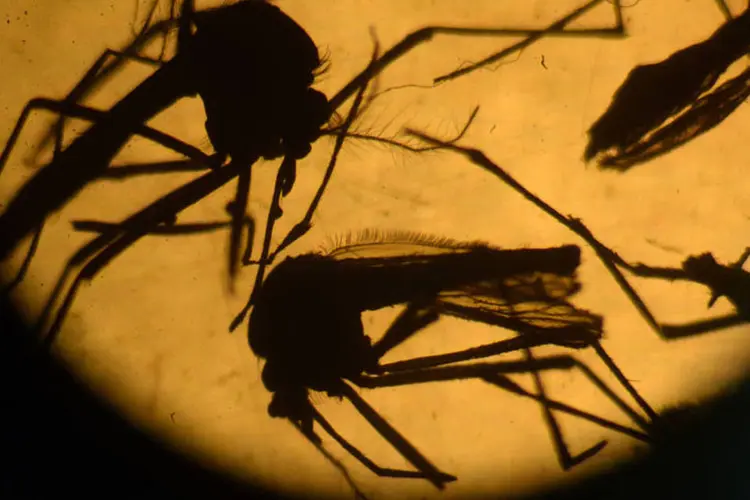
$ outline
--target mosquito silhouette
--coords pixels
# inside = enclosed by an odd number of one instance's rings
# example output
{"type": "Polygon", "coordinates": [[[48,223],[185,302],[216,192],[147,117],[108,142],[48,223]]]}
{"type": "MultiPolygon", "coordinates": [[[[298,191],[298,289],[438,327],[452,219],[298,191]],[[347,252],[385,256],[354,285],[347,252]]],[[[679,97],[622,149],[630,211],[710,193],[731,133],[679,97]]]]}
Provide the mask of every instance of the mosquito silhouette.
{"type": "MultiPolygon", "coordinates": [[[[449,81],[491,64],[547,36],[623,36],[620,1],[614,1],[616,24],[615,28],[577,29],[566,26],[604,0],[592,0],[544,29],[502,29],[429,26],[411,33],[380,56],[377,44],[371,62],[330,99],[312,87],[316,76],[325,65],[314,44],[304,30],[278,8],[261,0],[251,0],[204,11],[194,11],[192,0],[186,0],[177,23],[177,55],[164,64],[120,102],[104,113],[76,103],[95,85],[99,74],[94,67],[91,78],[63,103],[39,98],[28,103],[0,159],[2,169],[29,113],[36,108],[48,109],[92,121],[93,125],[65,149],[56,153],[51,163],[41,168],[17,193],[0,216],[0,259],[8,256],[26,236],[36,233],[29,259],[46,216],[59,209],[89,183],[106,173],[111,159],[132,135],[142,135],[208,167],[209,172],[176,190],[91,241],[70,260],[39,322],[46,323],[74,268],[82,266],[71,291],[67,294],[46,338],[51,343],[79,282],[89,279],[151,229],[175,222],[178,213],[234,179],[238,179],[235,197],[231,204],[229,275],[236,273],[242,230],[246,227],[251,165],[263,159],[281,159],[266,226],[255,285],[262,283],[265,267],[272,257],[310,230],[312,218],[332,175],[345,138],[370,139],[409,149],[408,145],[392,140],[349,133],[368,85],[387,67],[409,51],[431,40],[435,35],[476,36],[526,35],[525,39],[479,62],[434,79],[438,83],[449,81]],[[281,216],[281,200],[293,187],[298,161],[307,155],[316,139],[328,135],[336,137],[333,153],[322,182],[306,214],[281,241],[274,253],[270,251],[274,222],[281,216]],[[146,126],[144,122],[179,99],[196,95],[204,102],[207,133],[216,153],[211,156],[170,136],[146,126]],[[348,118],[338,125],[337,110],[353,98],[348,118]]],[[[165,33],[169,22],[145,31],[136,44],[144,44],[148,36],[165,33]]],[[[252,298],[231,327],[236,327],[252,305],[252,298]]],[[[125,57],[136,53],[135,45],[124,52],[125,57]]]]}
{"type": "MultiPolygon", "coordinates": [[[[648,442],[648,435],[548,399],[537,378],[537,394],[529,393],[507,378],[506,374],[578,368],[641,427],[650,430],[650,423],[627,405],[587,367],[570,356],[532,357],[530,347],[552,344],[576,350],[594,346],[608,365],[614,365],[600,346],[603,318],[575,306],[568,301],[582,287],[575,277],[580,261],[580,248],[570,245],[554,248],[502,250],[483,243],[465,243],[413,233],[386,233],[371,231],[338,243],[331,251],[289,257],[272,269],[258,294],[248,325],[248,342],[254,354],[265,359],[261,381],[272,395],[268,410],[271,416],[290,420],[315,446],[322,446],[313,424],[317,424],[362,464],[381,477],[424,478],[440,489],[456,478],[438,469],[374,410],[351,386],[368,389],[463,379],[479,379],[520,396],[531,397],[544,405],[562,466],[567,469],[602,450],[605,440],[573,457],[565,445],[551,409],[565,411],[648,442]],[[382,356],[445,315],[499,327],[516,333],[515,337],[451,353],[381,363],[382,356]],[[310,402],[309,391],[323,392],[330,396],[349,400],[357,410],[417,471],[399,470],[380,467],[344,439],[310,402]],[[361,313],[403,303],[407,307],[375,344],[363,329],[361,313]],[[525,361],[477,362],[497,355],[522,350],[528,352],[525,361]]],[[[654,413],[646,404],[645,412],[654,413]]]]}
{"type": "Polygon", "coordinates": [[[664,268],[629,262],[596,238],[580,218],[563,214],[540,198],[521,184],[479,149],[450,144],[413,129],[407,129],[407,133],[429,144],[444,147],[464,156],[472,163],[498,178],[559,223],[580,237],[596,252],[597,256],[644,319],[659,336],[667,340],[696,334],[711,328],[722,328],[746,322],[750,311],[750,300],[748,296],[750,274],[741,268],[750,256],[750,250],[746,250],[737,262],[727,266],[719,264],[712,255],[707,253],[689,258],[684,262],[682,268],[664,268]],[[660,324],[648,307],[623,274],[622,270],[639,277],[672,280],[686,280],[706,286],[712,290],[713,295],[709,303],[709,307],[722,295],[727,296],[737,308],[737,314],[689,326],[673,326],[660,324]]]}
{"type": "Polygon", "coordinates": [[[724,2],[720,2],[723,11],[729,20],[705,40],[680,50],[658,63],[636,66],[616,92],[608,109],[589,129],[589,141],[584,154],[585,161],[596,159],[598,167],[623,171],[667,153],[718,126],[742,104],[750,94],[750,69],[746,69],[739,75],[714,88],[719,78],[732,64],[750,51],[750,5],[739,17],[733,18],[724,2]]]}

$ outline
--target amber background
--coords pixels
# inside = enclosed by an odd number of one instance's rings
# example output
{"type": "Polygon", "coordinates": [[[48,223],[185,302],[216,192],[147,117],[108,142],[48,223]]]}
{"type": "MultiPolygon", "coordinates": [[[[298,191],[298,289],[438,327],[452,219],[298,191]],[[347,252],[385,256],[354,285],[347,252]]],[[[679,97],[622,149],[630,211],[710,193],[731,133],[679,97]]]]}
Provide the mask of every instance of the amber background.
{"type": "MultiPolygon", "coordinates": [[[[744,144],[749,116],[744,105],[719,127],[674,153],[621,175],[585,166],[581,159],[589,125],[607,108],[611,95],[634,65],[659,61],[678,49],[707,37],[724,19],[712,0],[642,1],[625,10],[627,39],[547,38],[495,66],[433,89],[412,87],[384,94],[366,115],[359,130],[395,136],[406,125],[448,138],[460,129],[474,105],[481,111],[462,143],[479,148],[554,207],[584,219],[595,234],[630,260],[676,266],[687,256],[709,250],[722,262],[735,260],[747,243],[750,209],[744,144]]],[[[68,366],[133,422],[207,464],[284,492],[315,492],[346,497],[352,494],[342,475],[287,423],[267,417],[268,394],[259,379],[260,363],[246,346],[244,327],[229,335],[227,325],[242,306],[254,277],[253,267],[243,270],[235,295],[229,292],[225,276],[226,232],[175,238],[155,236],[140,241],[80,292],[57,349],[68,366]]],[[[328,440],[329,450],[345,464],[356,483],[370,498],[463,498],[475,492],[521,493],[587,476],[646,449],[636,441],[571,417],[560,416],[567,442],[574,454],[605,438],[611,443],[599,455],[567,473],[559,467],[538,405],[473,381],[363,392],[363,396],[435,464],[460,478],[440,494],[424,481],[378,479],[328,440]]],[[[336,236],[367,227],[420,231],[461,239],[482,239],[502,247],[547,246],[581,242],[507,187],[450,152],[419,156],[352,141],[346,149],[311,232],[287,253],[312,251],[336,236]]],[[[665,342],[652,332],[588,248],[580,274],[585,287],[575,303],[606,316],[606,349],[656,410],[709,398],[743,378],[750,353],[746,326],[675,342],[665,342]]],[[[25,102],[35,96],[63,97],[105,47],[120,48],[132,37],[135,2],[90,1],[44,2],[5,1],[0,54],[5,77],[0,85],[1,134],[6,138],[25,102]]],[[[367,30],[373,25],[382,46],[387,48],[413,29],[430,24],[542,28],[582,4],[582,0],[540,0],[533,2],[436,0],[311,2],[284,0],[277,4],[307,30],[333,63],[317,86],[330,95],[365,65],[373,47],[367,30]]],[[[116,221],[195,176],[182,174],[95,183],[50,220],[28,277],[15,296],[30,319],[38,313],[66,259],[91,235],[71,232],[70,220],[86,218],[116,221]]],[[[384,73],[379,86],[426,85],[436,76],[518,41],[512,38],[459,39],[441,36],[405,57],[384,73]]],[[[704,309],[709,293],[699,286],[632,280],[660,320],[678,323],[731,311],[724,299],[709,313],[704,309]]],[[[392,359],[451,350],[497,339],[496,330],[446,319],[394,352],[392,359]]],[[[349,406],[318,396],[316,405],[346,436],[382,466],[409,467],[349,406]]],[[[629,419],[577,372],[544,376],[551,397],[627,425],[629,419]]],[[[322,140],[304,163],[277,235],[300,218],[321,177],[333,142],[322,140]]],[[[184,101],[152,121],[151,125],[209,150],[200,101],[184,101]]],[[[33,119],[0,178],[0,200],[7,199],[32,171],[24,164],[48,119],[42,112],[33,119]]],[[[106,109],[153,70],[133,62],[88,102],[106,109]]],[[[184,212],[181,222],[222,220],[232,185],[184,212]]],[[[262,218],[267,209],[276,164],[256,166],[251,210],[262,218]]],[[[116,163],[155,161],[176,157],[144,140],[133,139],[117,158],[116,163]]],[[[573,26],[600,27],[614,24],[613,7],[605,1],[573,26]]],[[[365,316],[366,332],[376,339],[397,312],[397,308],[365,316]]],[[[594,353],[575,354],[617,388],[594,353]]],[[[24,248],[2,269],[6,280],[20,263],[24,248]]],[[[69,128],[71,137],[84,126],[76,122],[69,128]]],[[[531,390],[530,377],[515,378],[531,390]]],[[[561,353],[562,349],[538,349],[537,353],[561,353]]],[[[745,4],[736,0],[731,7],[738,13],[745,4]]]]}

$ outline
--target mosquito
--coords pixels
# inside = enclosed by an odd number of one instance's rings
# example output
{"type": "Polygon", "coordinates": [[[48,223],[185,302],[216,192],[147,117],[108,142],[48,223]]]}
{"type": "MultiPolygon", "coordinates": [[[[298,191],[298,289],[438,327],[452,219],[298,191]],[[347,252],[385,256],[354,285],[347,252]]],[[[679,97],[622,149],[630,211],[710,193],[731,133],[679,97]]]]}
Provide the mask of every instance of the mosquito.
{"type": "MultiPolygon", "coordinates": [[[[525,361],[477,362],[498,355],[544,345],[581,349],[593,346],[602,354],[603,318],[568,302],[582,288],[575,275],[580,263],[580,248],[571,244],[554,248],[500,249],[481,242],[467,243],[415,233],[367,231],[339,242],[330,250],[287,258],[273,268],[260,289],[247,327],[250,350],[265,360],[261,380],[272,395],[268,410],[270,416],[287,419],[318,447],[321,441],[313,426],[317,424],[367,468],[379,476],[425,478],[441,490],[447,482],[457,479],[436,467],[367,404],[351,385],[367,389],[463,379],[477,378],[518,395],[530,397],[545,404],[561,464],[567,469],[600,451],[607,444],[603,440],[577,456],[570,456],[550,409],[565,411],[648,442],[647,434],[599,418],[546,398],[540,383],[536,394],[528,392],[507,378],[506,374],[578,368],[642,428],[649,430],[651,424],[620,399],[589,368],[568,355],[533,359],[529,351],[525,361]],[[384,363],[382,357],[444,315],[499,327],[516,333],[515,337],[455,352],[384,363]],[[417,471],[396,470],[378,466],[336,432],[310,401],[310,390],[349,400],[357,410],[417,471]],[[406,307],[376,343],[364,331],[361,313],[403,303],[406,307]]],[[[603,354],[608,367],[613,362],[603,354]]]]}
{"type": "Polygon", "coordinates": [[[673,150],[716,127],[737,109],[750,96],[750,67],[714,89],[716,83],[732,64],[750,51],[750,6],[738,17],[732,18],[727,6],[721,2],[727,21],[707,39],[675,52],[666,59],[656,63],[636,66],[615,93],[608,109],[589,129],[589,141],[584,154],[586,162],[595,159],[600,168],[624,171],[673,150]]]}
{"type": "Polygon", "coordinates": [[[662,338],[667,340],[696,333],[702,327],[727,327],[747,321],[750,305],[748,297],[750,274],[741,268],[750,256],[750,250],[746,250],[738,261],[728,266],[721,265],[708,253],[687,259],[681,269],[653,267],[638,263],[630,263],[595,237],[580,218],[563,214],[540,198],[521,184],[479,149],[450,144],[413,129],[406,129],[407,134],[413,135],[426,143],[444,147],[464,156],[471,162],[499,179],[541,210],[584,240],[593,250],[620,287],[652,329],[662,338]],[[737,314],[691,327],[670,326],[659,323],[651,311],[626,278],[621,269],[636,276],[672,280],[686,280],[704,285],[712,289],[713,296],[709,303],[710,307],[720,295],[726,295],[734,304],[737,310],[737,314]]]}
{"type": "MultiPolygon", "coordinates": [[[[185,0],[178,22],[177,54],[106,113],[69,102],[58,103],[47,99],[32,100],[25,108],[0,160],[1,169],[29,113],[36,108],[49,109],[94,122],[92,126],[29,180],[13,198],[0,218],[0,258],[6,257],[25,238],[39,229],[47,216],[60,208],[86,185],[105,173],[113,156],[133,134],[144,136],[210,168],[209,172],[169,194],[90,243],[71,259],[42,317],[47,318],[73,267],[84,265],[76,280],[89,279],[152,228],[176,220],[177,213],[238,177],[236,196],[231,205],[233,222],[230,237],[230,270],[235,269],[250,186],[250,165],[262,159],[282,159],[267,222],[256,282],[261,284],[268,259],[306,233],[335,167],[337,154],[357,113],[342,125],[325,125],[337,116],[337,110],[352,97],[355,101],[373,79],[400,57],[438,35],[469,36],[526,35],[525,39],[475,64],[436,78],[436,84],[452,80],[495,62],[547,36],[623,36],[620,1],[613,2],[617,22],[615,28],[587,29],[567,28],[569,24],[604,0],[592,0],[544,29],[501,29],[428,26],[411,33],[369,64],[330,99],[311,86],[322,64],[316,46],[303,29],[275,6],[260,0],[251,0],[204,11],[195,12],[192,1],[185,0]],[[308,154],[314,141],[325,135],[336,136],[336,145],[322,182],[304,218],[293,227],[272,255],[270,249],[272,226],[281,213],[280,201],[293,187],[298,162],[308,154]],[[216,153],[211,155],[142,124],[180,98],[196,95],[204,102],[207,133],[216,153]]],[[[252,304],[252,298],[232,326],[237,326],[252,304]]],[[[64,311],[72,298],[70,293],[59,311],[64,311]]],[[[53,341],[55,326],[46,337],[53,341]]],[[[386,143],[399,146],[398,141],[385,139],[386,143]]]]}

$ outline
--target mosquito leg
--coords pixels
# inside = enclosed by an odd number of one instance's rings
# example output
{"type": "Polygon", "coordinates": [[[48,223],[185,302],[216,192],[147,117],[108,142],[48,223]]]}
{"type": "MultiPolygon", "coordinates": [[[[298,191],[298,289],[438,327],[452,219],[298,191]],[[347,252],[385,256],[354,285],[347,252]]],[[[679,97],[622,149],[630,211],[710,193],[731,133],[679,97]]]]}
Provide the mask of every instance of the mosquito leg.
{"type": "MultiPolygon", "coordinates": [[[[39,110],[45,110],[66,115],[66,116],[83,119],[94,122],[103,119],[108,113],[79,105],[67,103],[45,98],[34,98],[26,105],[20,116],[0,157],[0,173],[1,173],[22,130],[32,111],[39,110]]],[[[201,161],[210,166],[216,167],[215,157],[206,154],[199,149],[176,138],[145,125],[140,125],[135,129],[134,134],[144,137],[187,157],[201,161]]]]}
{"type": "MultiPolygon", "coordinates": [[[[571,455],[570,451],[563,437],[561,429],[552,411],[539,371],[531,369],[531,372],[543,411],[544,418],[550,431],[555,448],[561,466],[565,471],[583,462],[603,449],[608,444],[606,440],[601,441],[576,456],[571,455]]],[[[530,348],[525,348],[526,359],[532,363],[535,359],[530,348]]]]}
{"type": "Polygon", "coordinates": [[[163,221],[173,220],[179,212],[199,201],[239,175],[241,170],[250,167],[231,163],[218,170],[213,170],[169,193],[139,212],[129,217],[117,226],[117,230],[107,231],[82,247],[68,262],[37,323],[37,328],[40,332],[51,315],[55,305],[62,293],[69,278],[77,267],[83,265],[70,286],[50,328],[43,337],[46,347],[51,346],[57,336],[63,320],[74,298],[81,283],[85,280],[89,280],[117,256],[163,221]]]}
{"type": "Polygon", "coordinates": [[[166,174],[188,172],[202,172],[210,168],[217,168],[222,162],[222,158],[216,155],[212,156],[207,156],[209,165],[205,160],[198,159],[176,160],[135,164],[113,164],[98,178],[104,180],[120,180],[132,177],[144,175],[166,174]]]}
{"type": "MultiPolygon", "coordinates": [[[[77,104],[87,97],[107,78],[121,67],[125,61],[131,60],[151,65],[159,66],[164,63],[161,59],[157,60],[140,55],[138,51],[155,37],[167,33],[170,28],[176,24],[176,20],[170,19],[165,21],[160,21],[147,29],[147,24],[130,44],[122,51],[108,49],[97,59],[70,93],[62,100],[67,104],[77,104]]],[[[49,132],[44,135],[39,146],[40,150],[44,148],[54,139],[57,145],[61,146],[64,123],[64,117],[61,117],[49,132]]]]}
{"type": "Polygon", "coordinates": [[[12,281],[5,285],[0,292],[0,294],[5,295],[9,294],[12,290],[22,282],[27,273],[37,249],[41,238],[41,234],[44,226],[44,222],[41,223],[33,233],[31,243],[22,263],[12,281]]]}
{"type": "MultiPolygon", "coordinates": [[[[323,447],[321,440],[312,430],[306,429],[297,422],[291,422],[324,457],[340,471],[358,499],[367,500],[367,498],[359,489],[344,466],[323,447]]],[[[348,449],[351,448],[366,459],[366,457],[344,440],[322,416],[318,411],[312,408],[313,417],[323,428],[328,433],[348,451],[354,456],[359,459],[360,458],[348,449]]],[[[367,466],[369,467],[367,463],[363,462],[367,466]]]]}
{"type": "MultiPolygon", "coordinates": [[[[99,57],[74,88],[61,102],[68,106],[78,104],[98,86],[96,80],[102,80],[103,76],[102,69],[110,58],[114,57],[118,59],[127,59],[151,65],[159,66],[164,63],[160,61],[133,53],[122,52],[110,49],[106,49],[104,53],[99,57]]],[[[66,116],[62,115],[55,123],[52,129],[46,134],[42,138],[37,150],[43,150],[54,137],[56,149],[62,150],[63,136],[66,116]]],[[[110,67],[114,68],[120,64],[120,61],[115,61],[106,68],[106,75],[112,71],[110,67]]]]}
{"type": "Polygon", "coordinates": [[[667,339],[676,339],[694,336],[722,329],[734,327],[748,322],[747,318],[739,314],[730,314],[715,318],[687,323],[688,324],[674,325],[665,324],[661,327],[667,339]]]}
{"type": "MultiPolygon", "coordinates": [[[[381,467],[375,463],[338,433],[335,429],[317,410],[313,409],[314,412],[313,417],[318,424],[344,449],[373,473],[381,477],[426,479],[425,475],[420,472],[381,467]]],[[[443,474],[445,480],[448,481],[456,478],[443,474]]],[[[322,445],[316,445],[320,450],[322,445]]],[[[336,466],[343,470],[343,466],[336,466]]]]}
{"type": "MultiPolygon", "coordinates": [[[[488,363],[473,363],[469,365],[448,366],[403,372],[374,375],[364,375],[352,380],[357,386],[368,389],[461,380],[478,378],[514,394],[541,402],[541,396],[528,392],[510,380],[506,375],[533,371],[568,370],[578,367],[581,363],[568,355],[557,355],[522,361],[504,361],[488,363]]],[[[558,401],[546,399],[549,408],[587,420],[645,442],[651,441],[648,435],[625,426],[607,420],[558,401]]],[[[603,385],[605,384],[597,379],[603,385]]]]}
{"type": "MultiPolygon", "coordinates": [[[[545,403],[550,409],[565,413],[596,424],[604,428],[610,429],[638,440],[648,443],[652,442],[651,437],[647,434],[616,423],[568,405],[559,401],[546,398],[545,403]]],[[[542,402],[541,397],[537,394],[530,393],[511,381],[508,377],[497,374],[486,374],[481,377],[484,381],[497,387],[520,396],[532,399],[538,402],[542,402]]]]}
{"type": "MultiPolygon", "coordinates": [[[[66,114],[73,117],[95,121],[102,118],[106,113],[79,105],[69,104],[48,99],[39,98],[31,101],[27,104],[15,126],[7,143],[0,157],[0,174],[3,169],[27,119],[32,111],[39,109],[66,114]]],[[[193,146],[171,136],[147,126],[142,125],[137,128],[136,133],[189,158],[194,163],[203,165],[207,168],[216,168],[222,163],[222,158],[216,155],[208,155],[193,146]]],[[[23,263],[16,276],[9,284],[4,287],[5,292],[9,291],[22,281],[38,246],[44,224],[42,220],[33,233],[32,241],[23,263]]],[[[56,147],[53,153],[53,162],[59,152],[56,147]]]]}
{"type": "Polygon", "coordinates": [[[460,362],[479,359],[520,350],[527,348],[538,346],[559,344],[564,334],[556,332],[543,332],[530,330],[515,337],[492,343],[449,353],[419,357],[396,362],[382,364],[378,366],[379,373],[392,373],[422,369],[460,362]]]}
{"type": "Polygon", "coordinates": [[[597,354],[622,385],[634,399],[647,415],[653,421],[658,419],[658,415],[653,409],[637,391],[628,379],[624,375],[614,361],[608,354],[598,340],[592,344],[597,354]]]}
{"type": "MultiPolygon", "coordinates": [[[[275,222],[281,215],[280,201],[281,197],[283,178],[282,170],[286,167],[282,164],[277,175],[270,208],[269,207],[264,236],[264,240],[254,285],[247,302],[243,308],[232,321],[229,328],[230,332],[234,331],[242,322],[252,306],[263,282],[269,253],[273,229],[275,222]]],[[[285,157],[282,163],[291,162],[295,162],[291,158],[285,157]]]]}
{"type": "MultiPolygon", "coordinates": [[[[546,36],[559,32],[566,32],[565,27],[594,7],[601,3],[601,0],[592,0],[552,24],[547,28],[531,34],[525,39],[476,63],[463,67],[452,72],[433,79],[435,84],[441,83],[450,80],[455,79],[478,69],[492,64],[513,53],[524,49],[546,36]]],[[[577,32],[578,35],[588,32],[589,34],[604,35],[609,34],[624,35],[624,26],[622,20],[622,8],[619,0],[614,0],[613,5],[615,11],[616,23],[615,27],[597,30],[582,30],[577,32]]]]}
{"type": "Polygon", "coordinates": [[[583,224],[580,220],[570,217],[566,217],[528,190],[500,167],[489,159],[482,151],[472,148],[466,148],[448,144],[413,129],[406,129],[407,133],[416,137],[429,144],[439,145],[468,157],[471,162],[490,172],[549,215],[579,236],[594,249],[598,256],[625,294],[629,297],[645,320],[660,336],[664,337],[659,324],[649,309],[618,268],[618,264],[630,269],[630,265],[598,241],[583,224]]]}
{"type": "Polygon", "coordinates": [[[725,0],[715,0],[719,8],[722,12],[727,21],[733,20],[733,16],[731,11],[725,0]]]}
{"type": "Polygon", "coordinates": [[[422,473],[423,477],[440,490],[444,489],[447,482],[456,481],[456,477],[441,472],[432,464],[394,428],[346,383],[342,382],[340,388],[341,394],[353,404],[355,408],[373,427],[386,440],[408,461],[422,473]]]}
{"type": "MultiPolygon", "coordinates": [[[[166,43],[165,39],[160,58],[156,60],[142,55],[138,53],[143,47],[157,36],[166,34],[178,22],[172,14],[169,19],[158,22],[150,26],[158,1],[153,3],[144,26],[131,43],[122,51],[107,49],[95,62],[79,82],[63,101],[68,104],[75,104],[79,103],[93,92],[101,83],[122,66],[124,62],[131,60],[151,65],[159,66],[164,63],[163,58],[166,43]]],[[[46,147],[54,135],[57,145],[61,145],[64,117],[56,123],[55,127],[42,138],[40,149],[46,147]]]]}
{"type": "MultiPolygon", "coordinates": [[[[383,376],[402,376],[407,377],[415,371],[456,363],[483,358],[533,347],[554,344],[555,340],[559,340],[559,335],[532,335],[527,333],[514,338],[478,347],[445,354],[413,358],[397,362],[379,365],[377,373],[383,376]]],[[[646,431],[650,428],[649,422],[635,412],[616,394],[588,367],[573,358],[569,358],[571,363],[575,364],[594,385],[610,399],[638,425],[646,431]]],[[[648,407],[645,401],[643,406],[648,407]]]]}
{"type": "Polygon", "coordinates": [[[389,351],[399,345],[419,331],[438,320],[440,315],[434,303],[425,304],[409,303],[407,307],[391,324],[386,332],[380,340],[373,345],[373,350],[375,358],[379,360],[389,351]]]}
{"type": "MultiPolygon", "coordinates": [[[[190,235],[204,233],[226,228],[231,227],[231,221],[222,221],[220,222],[210,222],[174,224],[170,223],[164,223],[151,229],[148,233],[150,235],[166,235],[171,236],[190,235]]],[[[84,232],[103,233],[121,230],[122,226],[117,223],[112,223],[93,220],[76,220],[72,222],[73,230],[84,232]]]]}
{"type": "Polygon", "coordinates": [[[609,35],[622,36],[624,32],[620,0],[614,0],[613,5],[615,10],[616,26],[598,29],[584,29],[566,28],[567,25],[604,0],[592,0],[545,29],[501,29],[463,28],[443,26],[428,26],[412,32],[388,50],[373,64],[369,65],[344,86],[330,101],[333,108],[337,109],[360,88],[398,59],[417,47],[429,41],[437,35],[446,35],[476,37],[485,36],[528,36],[524,41],[489,57],[477,64],[435,79],[435,83],[455,78],[492,63],[539,40],[545,36],[604,36],[609,35]]]}
{"type": "Polygon", "coordinates": [[[237,183],[235,197],[230,206],[231,222],[228,261],[228,272],[230,289],[234,291],[234,282],[237,274],[240,257],[240,248],[243,228],[245,221],[248,217],[247,210],[251,185],[251,168],[241,171],[237,183]]]}
{"type": "Polygon", "coordinates": [[[626,402],[610,389],[599,376],[598,376],[586,365],[578,360],[574,360],[576,366],[601,392],[633,420],[633,422],[646,431],[650,432],[652,428],[652,424],[646,420],[629,406],[626,402]]]}

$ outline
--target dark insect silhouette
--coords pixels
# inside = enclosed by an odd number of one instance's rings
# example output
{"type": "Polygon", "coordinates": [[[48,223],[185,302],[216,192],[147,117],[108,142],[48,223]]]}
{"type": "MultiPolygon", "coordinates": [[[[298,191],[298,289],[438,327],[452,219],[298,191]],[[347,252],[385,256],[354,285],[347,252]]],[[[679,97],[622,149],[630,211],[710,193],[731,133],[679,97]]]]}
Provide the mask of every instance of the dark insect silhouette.
{"type": "Polygon", "coordinates": [[[446,143],[419,131],[408,129],[408,133],[417,137],[429,144],[445,147],[465,156],[473,163],[497,177],[558,222],[582,238],[595,252],[619,286],[634,305],[642,316],[660,337],[667,339],[694,334],[703,328],[731,326],[745,321],[748,316],[748,278],[750,274],[741,268],[750,255],[749,251],[745,252],[738,262],[730,266],[721,265],[709,254],[687,259],[682,269],[662,268],[630,263],[597,239],[579,218],[564,215],[527,189],[489,158],[481,150],[446,143]],[[636,276],[676,280],[687,280],[707,286],[713,291],[715,297],[726,295],[734,304],[739,314],[717,320],[712,320],[708,324],[685,327],[661,325],[639,295],[625,277],[621,268],[636,276]]]}
{"type": "MultiPolygon", "coordinates": [[[[377,45],[371,63],[330,99],[310,86],[324,65],[312,40],[302,28],[272,4],[259,0],[250,0],[196,13],[192,1],[186,0],[178,18],[178,53],[112,108],[104,113],[76,103],[94,86],[101,72],[116,71],[115,63],[102,69],[99,63],[64,102],[36,98],[27,105],[0,159],[2,169],[29,113],[39,107],[95,122],[92,126],[64,150],[56,152],[51,163],[41,168],[17,193],[0,216],[0,259],[9,255],[23,239],[35,232],[30,258],[46,217],[60,208],[89,183],[106,173],[110,160],[133,134],[147,137],[209,168],[209,172],[176,190],[117,225],[112,225],[72,257],[38,323],[45,324],[75,267],[83,266],[59,310],[46,339],[51,343],[80,281],[89,279],[142,236],[161,225],[172,225],[180,212],[237,177],[236,196],[229,206],[231,214],[229,264],[230,276],[237,272],[242,232],[248,225],[247,204],[250,186],[250,166],[260,160],[282,158],[266,225],[256,284],[263,281],[264,267],[276,254],[310,230],[313,214],[331,177],[340,150],[364,100],[362,95],[376,76],[405,53],[441,34],[460,36],[527,35],[525,39],[477,63],[434,79],[439,83],[470,73],[525,47],[548,35],[623,35],[620,1],[614,1],[617,26],[604,29],[570,29],[566,26],[604,0],[592,0],[544,29],[501,29],[428,26],[410,34],[379,57],[377,45]],[[298,160],[306,157],[314,141],[325,135],[336,136],[334,150],[322,182],[306,214],[281,241],[274,253],[270,249],[274,222],[281,216],[280,200],[293,188],[298,160]],[[204,103],[208,136],[217,154],[207,155],[194,147],[144,125],[147,120],[180,98],[198,95],[204,103]],[[339,125],[337,110],[352,97],[354,101],[347,118],[339,125]]],[[[132,56],[148,37],[167,31],[170,24],[166,22],[145,31],[123,55],[132,56]]],[[[409,146],[392,139],[372,138],[400,148],[409,146]]],[[[252,298],[232,326],[236,328],[252,303],[252,298]]]]}
{"type": "Polygon", "coordinates": [[[750,51],[750,7],[737,17],[731,18],[707,39],[678,51],[658,63],[636,66],[616,92],[608,109],[589,129],[589,141],[584,154],[586,162],[595,158],[600,167],[623,171],[669,152],[719,125],[745,101],[750,93],[750,68],[715,88],[716,83],[732,64],[750,51]]]}
{"type": "Polygon", "coordinates": [[[346,240],[328,252],[287,258],[272,269],[257,295],[248,326],[248,341],[253,353],[266,360],[262,370],[262,381],[272,395],[268,410],[271,416],[288,419],[318,447],[322,441],[314,430],[315,422],[376,475],[391,477],[423,477],[439,488],[455,478],[439,470],[369,406],[350,384],[367,389],[472,378],[478,378],[505,390],[543,402],[562,466],[568,468],[600,451],[607,442],[602,441],[575,457],[568,452],[550,409],[565,411],[646,441],[649,436],[548,399],[538,378],[536,396],[513,383],[504,374],[578,368],[647,431],[650,424],[612,392],[591,370],[568,355],[534,359],[529,349],[544,344],[576,349],[594,346],[610,368],[614,365],[598,343],[602,335],[602,318],[572,305],[569,300],[582,287],[575,277],[580,261],[580,248],[571,245],[554,248],[501,250],[482,243],[467,243],[406,233],[365,232],[361,237],[346,240]],[[385,363],[380,358],[444,315],[496,326],[517,334],[513,337],[459,351],[385,363]],[[336,432],[310,401],[310,390],[341,398],[346,397],[373,427],[416,468],[416,472],[379,467],[336,432]],[[361,313],[403,303],[406,307],[376,343],[364,331],[361,313]],[[521,350],[527,351],[526,361],[476,362],[496,355],[521,350]]]}

